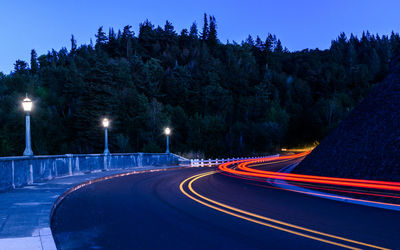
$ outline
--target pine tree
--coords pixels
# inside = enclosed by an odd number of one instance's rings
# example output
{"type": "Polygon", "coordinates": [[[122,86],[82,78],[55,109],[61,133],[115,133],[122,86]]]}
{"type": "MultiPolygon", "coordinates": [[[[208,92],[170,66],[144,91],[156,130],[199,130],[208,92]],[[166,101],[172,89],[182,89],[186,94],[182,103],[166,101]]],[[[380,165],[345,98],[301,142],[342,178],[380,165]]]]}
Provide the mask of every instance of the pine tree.
{"type": "Polygon", "coordinates": [[[132,39],[134,35],[134,32],[130,30],[132,27],[131,25],[127,25],[125,26],[124,26],[122,34],[122,38],[127,39],[132,39]]]}
{"type": "Polygon", "coordinates": [[[30,59],[31,65],[31,72],[32,74],[36,74],[39,68],[37,60],[37,54],[35,50],[33,48],[31,51],[31,61],[30,59]]]}
{"type": "Polygon", "coordinates": [[[109,31],[107,48],[108,54],[112,57],[117,58],[115,57],[120,57],[120,46],[119,39],[118,41],[115,32],[113,28],[110,28],[109,31]]]}
{"type": "Polygon", "coordinates": [[[164,26],[164,32],[168,35],[173,35],[175,34],[174,27],[171,22],[170,22],[167,20],[164,26]]]}
{"type": "Polygon", "coordinates": [[[278,39],[276,43],[276,45],[274,51],[274,52],[278,53],[282,53],[283,52],[283,48],[280,40],[278,39]]]}
{"type": "Polygon", "coordinates": [[[207,40],[208,44],[212,50],[216,46],[218,42],[217,37],[217,29],[216,20],[214,16],[211,16],[209,17],[210,21],[210,25],[207,40]]]}
{"type": "Polygon", "coordinates": [[[198,36],[198,32],[197,25],[194,21],[192,25],[191,24],[189,36],[192,38],[197,38],[198,36]]]}
{"type": "Polygon", "coordinates": [[[71,52],[74,52],[76,50],[77,46],[76,39],[75,41],[74,35],[71,35],[71,52]]]}
{"type": "Polygon", "coordinates": [[[201,35],[201,39],[202,41],[206,41],[208,37],[209,33],[209,29],[208,24],[207,14],[205,12],[204,15],[204,21],[203,30],[201,35]]]}
{"type": "Polygon", "coordinates": [[[393,30],[390,37],[390,41],[391,53],[393,55],[400,55],[400,35],[398,33],[394,33],[393,30]]]}
{"type": "Polygon", "coordinates": [[[108,39],[109,41],[113,41],[116,40],[116,35],[113,28],[110,28],[109,31],[108,39]]]}
{"type": "Polygon", "coordinates": [[[379,71],[381,68],[381,61],[375,48],[372,48],[370,53],[368,65],[369,70],[370,74],[371,80],[375,80],[375,76],[379,73],[379,71]]]}
{"type": "Polygon", "coordinates": [[[185,28],[181,30],[180,36],[183,38],[187,38],[189,35],[188,30],[185,28]]]}
{"type": "Polygon", "coordinates": [[[354,68],[357,63],[357,58],[356,43],[355,41],[357,40],[353,35],[352,33],[349,40],[348,52],[347,50],[348,66],[349,67],[348,69],[350,73],[354,68]]]}
{"type": "Polygon", "coordinates": [[[273,35],[272,34],[268,34],[265,44],[265,48],[267,52],[271,52],[273,50],[276,40],[275,40],[273,35]]]}
{"type": "Polygon", "coordinates": [[[123,51],[127,52],[125,53],[126,56],[128,59],[131,53],[131,49],[132,41],[134,37],[134,32],[130,30],[133,27],[129,25],[126,25],[123,30],[122,37],[121,36],[123,51]]]}
{"type": "Polygon", "coordinates": [[[259,36],[258,35],[255,42],[255,46],[262,51],[265,49],[265,46],[263,42],[259,36]]]}
{"type": "Polygon", "coordinates": [[[26,73],[28,69],[28,65],[25,61],[21,60],[17,60],[14,65],[14,72],[17,73],[22,74],[26,73]]]}
{"type": "Polygon", "coordinates": [[[147,44],[153,42],[154,36],[154,26],[149,20],[145,20],[144,22],[139,25],[139,42],[145,46],[146,47],[150,47],[150,44],[147,44]]]}
{"type": "Polygon", "coordinates": [[[252,46],[256,45],[254,44],[254,40],[250,34],[246,40],[246,43],[251,46],[252,46]]]}
{"type": "Polygon", "coordinates": [[[104,31],[103,30],[103,26],[101,26],[98,30],[97,34],[95,35],[96,39],[96,48],[99,47],[100,47],[101,49],[102,45],[106,44],[106,43],[108,39],[104,31]]]}

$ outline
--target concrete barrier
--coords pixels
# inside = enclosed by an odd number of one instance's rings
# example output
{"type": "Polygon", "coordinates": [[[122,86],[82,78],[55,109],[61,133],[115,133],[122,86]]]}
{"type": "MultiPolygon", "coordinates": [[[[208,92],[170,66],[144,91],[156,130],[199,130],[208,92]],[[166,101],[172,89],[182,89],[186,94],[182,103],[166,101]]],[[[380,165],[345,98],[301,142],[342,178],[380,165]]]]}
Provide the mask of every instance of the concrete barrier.
{"type": "Polygon", "coordinates": [[[42,156],[24,157],[26,156],[16,157],[0,157],[0,191],[6,190],[22,186],[36,182],[41,182],[52,179],[56,177],[68,176],[96,171],[105,171],[113,169],[124,169],[147,166],[156,166],[179,165],[180,156],[162,153],[157,154],[153,153],[124,153],[107,155],[101,154],[70,154],[64,155],[42,156]]]}

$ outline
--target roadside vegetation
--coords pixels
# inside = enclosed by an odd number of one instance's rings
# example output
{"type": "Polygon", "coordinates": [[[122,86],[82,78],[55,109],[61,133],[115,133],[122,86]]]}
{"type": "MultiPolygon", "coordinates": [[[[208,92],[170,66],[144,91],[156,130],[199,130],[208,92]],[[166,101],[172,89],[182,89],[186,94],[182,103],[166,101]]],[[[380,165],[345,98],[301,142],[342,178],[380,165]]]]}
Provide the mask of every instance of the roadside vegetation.
{"type": "Polygon", "coordinates": [[[295,147],[301,145],[309,145],[324,138],[363,98],[371,87],[382,80],[388,74],[390,62],[400,51],[400,36],[396,33],[386,36],[373,35],[367,32],[358,37],[341,33],[327,50],[309,49],[291,52],[272,34],[254,37],[250,36],[241,43],[218,40],[216,18],[205,14],[203,27],[199,28],[195,23],[179,32],[167,21],[163,27],[155,26],[147,20],[140,24],[139,31],[136,35],[128,24],[121,30],[111,29],[107,32],[100,26],[93,43],[78,46],[73,35],[69,47],[38,56],[33,49],[30,63],[18,60],[12,73],[8,75],[0,73],[0,156],[21,155],[24,148],[24,115],[20,103],[26,92],[35,101],[32,113],[32,140],[34,154],[97,153],[103,150],[103,135],[100,118],[107,117],[111,120],[110,139],[110,152],[164,152],[165,139],[162,133],[164,126],[172,127],[171,151],[207,157],[222,157],[270,153],[284,147],[295,147]]]}

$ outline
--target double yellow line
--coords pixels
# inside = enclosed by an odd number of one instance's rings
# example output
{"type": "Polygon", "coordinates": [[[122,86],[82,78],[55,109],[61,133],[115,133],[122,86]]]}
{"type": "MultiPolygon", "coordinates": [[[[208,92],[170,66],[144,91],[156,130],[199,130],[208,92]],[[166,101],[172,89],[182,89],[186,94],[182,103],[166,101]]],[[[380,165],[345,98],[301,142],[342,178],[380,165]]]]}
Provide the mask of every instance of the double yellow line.
{"type": "Polygon", "coordinates": [[[224,213],[249,221],[278,230],[311,239],[333,245],[349,249],[362,249],[330,240],[321,238],[320,235],[331,239],[338,240],[360,246],[361,247],[367,247],[377,249],[388,249],[381,247],[349,239],[329,234],[310,229],[281,221],[266,217],[239,209],[216,201],[199,194],[194,190],[192,186],[195,181],[199,179],[217,173],[216,170],[192,176],[181,182],[179,187],[182,193],[191,199],[201,204],[224,213]],[[303,233],[304,232],[311,233],[320,236],[318,237],[303,233]],[[188,192],[184,189],[186,182],[187,184],[188,192]],[[301,230],[299,231],[294,231],[294,229],[301,230]]]}

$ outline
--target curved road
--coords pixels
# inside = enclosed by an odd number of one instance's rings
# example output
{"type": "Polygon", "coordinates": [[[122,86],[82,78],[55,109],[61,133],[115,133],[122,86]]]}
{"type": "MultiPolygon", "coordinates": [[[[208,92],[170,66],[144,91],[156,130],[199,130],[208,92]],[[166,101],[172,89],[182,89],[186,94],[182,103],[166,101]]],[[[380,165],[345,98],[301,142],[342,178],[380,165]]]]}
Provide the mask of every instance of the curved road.
{"type": "MultiPolygon", "coordinates": [[[[51,219],[52,232],[59,249],[338,249],[342,248],[357,249],[400,249],[400,212],[344,203],[280,189],[266,184],[262,185],[258,182],[230,177],[216,172],[214,168],[187,168],[156,172],[136,174],[110,179],[85,186],[66,196],[56,209],[51,219]]],[[[275,164],[268,169],[277,170],[289,164],[289,162],[275,164]]]]}

